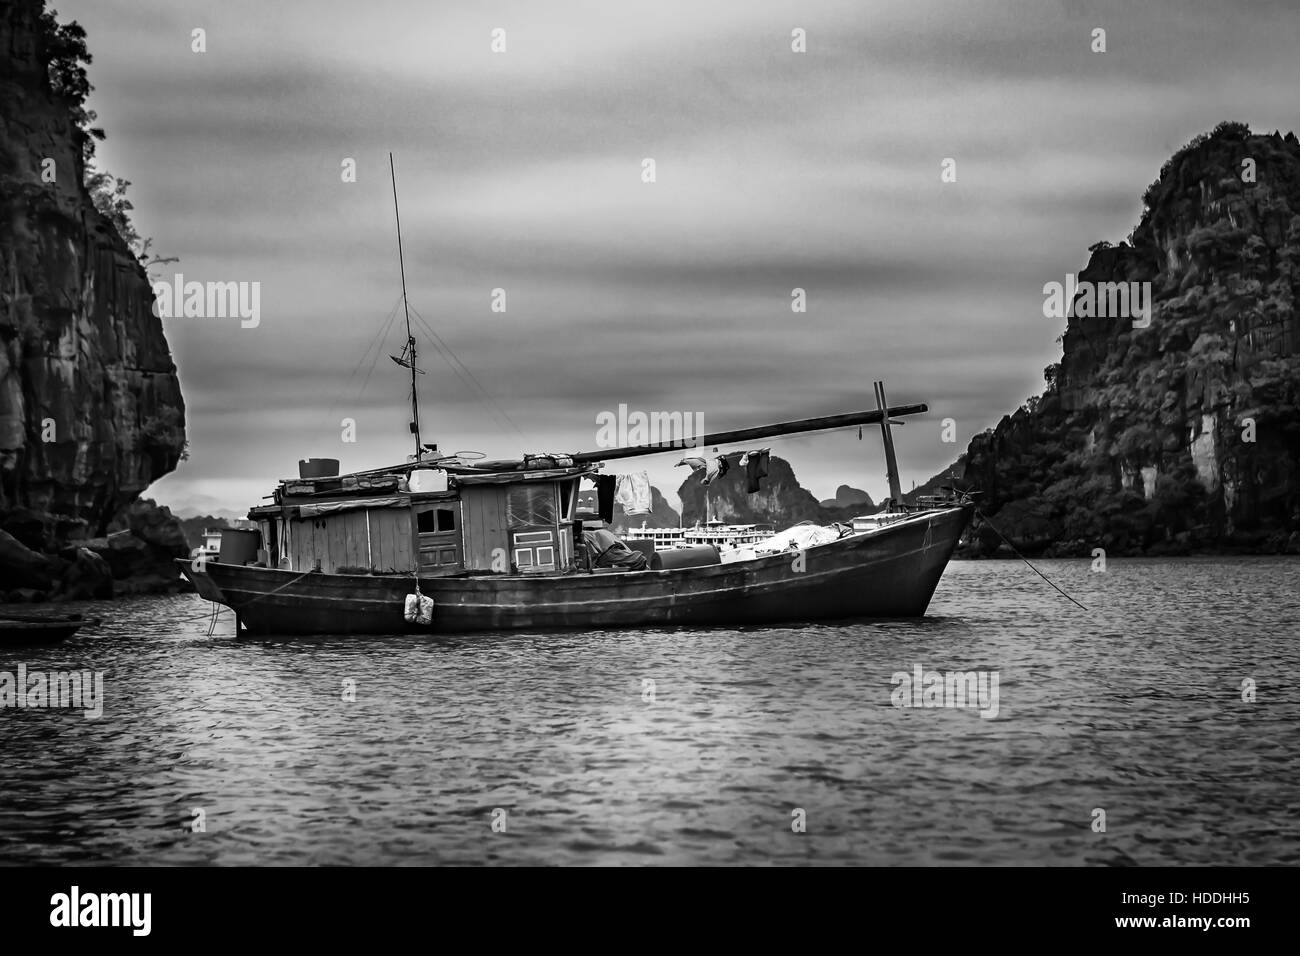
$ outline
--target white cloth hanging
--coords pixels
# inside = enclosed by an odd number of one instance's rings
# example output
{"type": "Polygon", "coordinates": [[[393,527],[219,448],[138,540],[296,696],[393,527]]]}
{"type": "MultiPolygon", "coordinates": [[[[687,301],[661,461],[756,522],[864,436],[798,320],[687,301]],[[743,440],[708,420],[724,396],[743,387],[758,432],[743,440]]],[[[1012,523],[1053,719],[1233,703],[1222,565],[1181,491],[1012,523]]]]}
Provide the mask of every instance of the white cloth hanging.
{"type": "Polygon", "coordinates": [[[648,473],[643,471],[634,473],[618,475],[615,496],[615,501],[622,506],[624,513],[629,516],[643,515],[651,513],[652,499],[648,473]]]}

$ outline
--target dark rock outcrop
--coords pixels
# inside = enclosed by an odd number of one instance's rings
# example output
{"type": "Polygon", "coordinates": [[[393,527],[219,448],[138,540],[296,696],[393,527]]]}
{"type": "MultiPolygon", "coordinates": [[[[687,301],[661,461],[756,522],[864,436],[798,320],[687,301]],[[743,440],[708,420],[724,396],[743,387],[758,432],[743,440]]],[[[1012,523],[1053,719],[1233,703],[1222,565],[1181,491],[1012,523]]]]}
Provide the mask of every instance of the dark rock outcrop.
{"type": "Polygon", "coordinates": [[[190,589],[190,585],[181,577],[174,559],[187,557],[191,553],[181,521],[168,508],[148,499],[138,499],[111,523],[109,536],[88,545],[104,558],[111,569],[118,593],[152,593],[190,589]]]}
{"type": "Polygon", "coordinates": [[[79,600],[106,599],[114,596],[114,581],[112,571],[104,557],[85,547],[70,549],[71,553],[67,556],[69,564],[60,581],[56,595],[61,600],[79,600]]]}
{"type": "Polygon", "coordinates": [[[670,506],[658,488],[651,486],[651,512],[646,515],[627,515],[619,502],[615,501],[612,527],[620,532],[643,527],[654,528],[676,527],[680,525],[680,516],[676,510],[670,506]]]}
{"type": "Polygon", "coordinates": [[[875,505],[867,491],[850,487],[845,483],[838,487],[834,498],[822,500],[820,504],[826,508],[856,508],[870,511],[875,509],[875,505]]]}
{"type": "Polygon", "coordinates": [[[0,529],[0,572],[3,576],[3,589],[23,589],[30,588],[43,591],[52,588],[58,577],[60,569],[57,563],[47,556],[33,551],[16,538],[0,529]]]}
{"type": "Polygon", "coordinates": [[[175,369],[144,269],[113,224],[98,211],[84,183],[84,133],[76,117],[76,102],[53,90],[50,78],[53,40],[39,0],[12,0],[0,6],[0,50],[7,66],[0,78],[0,526],[32,550],[51,554],[106,533],[109,522],[154,481],[174,469],[184,449],[184,406],[175,369]]]}
{"type": "MultiPolygon", "coordinates": [[[[1243,124],[1224,124],[1176,153],[1144,196],[1146,210],[1127,243],[1095,245],[1080,282],[1151,282],[1152,305],[1148,327],[1136,327],[1128,317],[1079,317],[1078,300],[1064,333],[1062,361],[1044,371],[1048,389],[969,444],[963,483],[983,491],[982,507],[1021,550],[1052,555],[1085,555],[1098,546],[1116,554],[1170,554],[1210,551],[1284,552],[1300,530],[1300,211],[1300,145],[1293,134],[1254,135],[1243,124]]],[[[1000,543],[995,533],[976,527],[977,550],[990,551],[1000,543]]]]}
{"type": "Polygon", "coordinates": [[[784,529],[805,520],[823,524],[836,520],[846,521],[853,514],[862,514],[870,510],[866,505],[851,505],[841,509],[827,509],[807,490],[801,487],[788,461],[772,455],[769,460],[768,475],[757,492],[750,494],[746,492],[747,482],[745,470],[733,465],[726,473],[706,486],[701,484],[698,475],[692,474],[684,480],[677,493],[683,504],[682,520],[687,525],[705,521],[705,495],[707,491],[709,516],[729,524],[770,524],[779,529],[784,529]]]}

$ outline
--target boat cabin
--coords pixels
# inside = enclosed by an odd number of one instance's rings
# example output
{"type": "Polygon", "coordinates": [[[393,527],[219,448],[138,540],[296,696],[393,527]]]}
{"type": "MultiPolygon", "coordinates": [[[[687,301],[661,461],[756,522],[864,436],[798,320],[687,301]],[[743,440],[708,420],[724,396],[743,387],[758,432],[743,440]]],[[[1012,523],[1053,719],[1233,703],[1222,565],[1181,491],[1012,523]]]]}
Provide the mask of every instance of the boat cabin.
{"type": "Polygon", "coordinates": [[[574,569],[576,516],[579,482],[593,467],[529,468],[499,473],[412,467],[408,471],[303,477],[281,481],[273,496],[274,503],[253,508],[248,515],[259,527],[262,545],[259,564],[291,570],[351,574],[410,574],[430,576],[470,573],[557,573],[574,569]]]}

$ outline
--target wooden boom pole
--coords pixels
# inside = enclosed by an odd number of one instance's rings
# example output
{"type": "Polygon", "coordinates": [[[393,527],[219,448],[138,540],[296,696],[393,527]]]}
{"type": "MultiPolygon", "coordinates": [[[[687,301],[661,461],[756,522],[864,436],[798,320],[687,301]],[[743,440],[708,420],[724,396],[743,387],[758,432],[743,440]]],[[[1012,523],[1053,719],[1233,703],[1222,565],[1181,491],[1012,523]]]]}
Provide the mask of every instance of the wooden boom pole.
{"type": "MultiPolygon", "coordinates": [[[[678,441],[586,452],[571,456],[576,463],[596,462],[649,455],[674,450],[753,441],[786,435],[879,423],[886,419],[886,410],[877,409],[868,411],[821,417],[715,433],[691,438],[688,443],[678,441]]],[[[912,415],[928,412],[928,406],[923,403],[887,408],[888,416],[912,415]]]]}
{"type": "MultiPolygon", "coordinates": [[[[692,449],[703,449],[707,446],[754,441],[787,435],[882,423],[889,417],[923,414],[929,410],[927,404],[919,403],[865,411],[813,418],[709,434],[684,440],[585,452],[566,456],[576,464],[587,464],[692,449]]],[[[415,463],[417,467],[443,467],[455,473],[500,472],[522,470],[523,462],[518,459],[475,461],[471,464],[450,464],[455,456],[415,463]]],[[[413,463],[406,463],[352,474],[357,475],[372,475],[409,471],[413,463]]]]}
{"type": "MultiPolygon", "coordinates": [[[[569,456],[577,464],[590,463],[650,455],[670,451],[758,440],[786,435],[879,423],[886,418],[885,410],[874,410],[813,418],[715,433],[693,437],[687,441],[674,441],[585,452],[569,456]]],[[[928,411],[928,405],[922,403],[892,407],[887,410],[889,416],[922,414],[928,411]]],[[[476,469],[506,468],[517,466],[518,462],[497,461],[473,463],[476,469]]]]}

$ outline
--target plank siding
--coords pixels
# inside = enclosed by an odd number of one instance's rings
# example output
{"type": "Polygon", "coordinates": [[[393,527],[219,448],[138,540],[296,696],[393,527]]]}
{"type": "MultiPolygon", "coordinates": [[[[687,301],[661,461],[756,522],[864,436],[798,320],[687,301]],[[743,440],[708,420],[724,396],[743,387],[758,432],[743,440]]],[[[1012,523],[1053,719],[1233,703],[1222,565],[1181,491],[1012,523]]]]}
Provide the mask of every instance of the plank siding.
{"type": "Polygon", "coordinates": [[[410,555],[411,515],[406,509],[386,508],[370,512],[370,525],[374,566],[381,571],[407,572],[411,570],[410,555]]]}
{"type": "Polygon", "coordinates": [[[370,515],[370,538],[372,561],[374,567],[381,571],[387,571],[392,565],[385,550],[387,523],[381,510],[370,515]]]}
{"type": "Polygon", "coordinates": [[[409,510],[386,509],[386,517],[390,523],[388,532],[391,536],[392,566],[400,572],[408,572],[413,568],[411,545],[411,518],[409,510]]]}
{"type": "Polygon", "coordinates": [[[403,508],[381,508],[369,511],[369,539],[367,535],[367,511],[359,510],[289,520],[285,554],[290,558],[293,568],[302,571],[310,570],[319,558],[323,572],[335,573],[339,567],[372,568],[380,572],[405,573],[411,571],[415,545],[415,534],[411,512],[403,508]]]}
{"type": "Polygon", "coordinates": [[[493,549],[508,550],[509,544],[506,529],[506,486],[491,486],[486,485],[462,488],[464,535],[464,562],[466,568],[476,570],[492,570],[493,549]]]}

